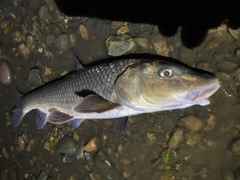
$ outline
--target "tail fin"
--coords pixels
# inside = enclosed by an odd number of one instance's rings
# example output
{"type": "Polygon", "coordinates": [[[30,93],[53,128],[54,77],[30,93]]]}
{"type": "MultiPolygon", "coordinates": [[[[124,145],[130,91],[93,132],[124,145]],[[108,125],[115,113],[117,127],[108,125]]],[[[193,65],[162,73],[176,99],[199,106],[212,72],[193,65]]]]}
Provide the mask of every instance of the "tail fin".
{"type": "Polygon", "coordinates": [[[13,127],[15,127],[19,126],[20,123],[22,119],[23,115],[23,107],[21,102],[21,98],[22,96],[18,91],[15,85],[14,84],[13,82],[11,85],[11,91],[13,94],[13,96],[17,103],[13,109],[11,115],[11,123],[13,127]]]}
{"type": "Polygon", "coordinates": [[[20,123],[22,119],[23,116],[22,105],[20,100],[19,102],[14,108],[12,111],[11,118],[11,123],[13,127],[15,127],[19,126],[20,123]]]}

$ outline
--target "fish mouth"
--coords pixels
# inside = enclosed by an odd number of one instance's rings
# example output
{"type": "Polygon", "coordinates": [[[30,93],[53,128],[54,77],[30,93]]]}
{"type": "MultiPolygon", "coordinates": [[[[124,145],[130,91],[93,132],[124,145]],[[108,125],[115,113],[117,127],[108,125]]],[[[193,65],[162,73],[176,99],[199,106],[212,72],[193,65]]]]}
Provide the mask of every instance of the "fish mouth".
{"type": "Polygon", "coordinates": [[[213,94],[219,89],[220,85],[219,81],[215,82],[215,83],[196,90],[194,90],[188,93],[187,94],[185,97],[186,100],[190,100],[193,104],[198,104],[202,106],[204,106],[210,104],[210,102],[208,98],[213,94]]]}

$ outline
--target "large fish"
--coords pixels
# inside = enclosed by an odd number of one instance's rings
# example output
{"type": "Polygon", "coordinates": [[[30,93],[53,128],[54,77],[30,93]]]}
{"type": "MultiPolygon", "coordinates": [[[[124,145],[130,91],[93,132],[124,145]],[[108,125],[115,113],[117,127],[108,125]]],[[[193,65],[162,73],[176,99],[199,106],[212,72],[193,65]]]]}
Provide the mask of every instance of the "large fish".
{"type": "Polygon", "coordinates": [[[159,59],[123,59],[86,68],[82,68],[76,71],[65,78],[43,86],[23,96],[12,111],[11,120],[13,126],[17,127],[20,123],[24,115],[33,109],[37,109],[36,114],[36,124],[38,129],[43,128],[47,122],[55,124],[61,124],[66,122],[76,129],[85,119],[101,119],[126,117],[139,114],[160,111],[178,109],[189,107],[195,105],[200,105],[204,106],[210,103],[208,99],[211,95],[217,91],[220,86],[219,81],[213,74],[205,71],[200,71],[181,64],[159,59]]]}

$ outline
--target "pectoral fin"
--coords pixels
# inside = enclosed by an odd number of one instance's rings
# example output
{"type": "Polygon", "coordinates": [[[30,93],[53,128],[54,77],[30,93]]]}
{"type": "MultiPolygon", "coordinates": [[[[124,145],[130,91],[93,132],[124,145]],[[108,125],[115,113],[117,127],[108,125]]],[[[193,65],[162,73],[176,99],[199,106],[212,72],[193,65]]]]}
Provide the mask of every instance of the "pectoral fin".
{"type": "Polygon", "coordinates": [[[81,113],[93,113],[91,112],[99,113],[103,113],[103,112],[111,110],[117,107],[122,106],[116,103],[113,103],[97,95],[93,94],[85,97],[79,105],[74,108],[75,111],[81,113]]]}
{"type": "Polygon", "coordinates": [[[68,114],[55,110],[53,111],[48,115],[47,120],[49,122],[55,124],[61,124],[71,119],[73,119],[73,117],[68,114]]]}

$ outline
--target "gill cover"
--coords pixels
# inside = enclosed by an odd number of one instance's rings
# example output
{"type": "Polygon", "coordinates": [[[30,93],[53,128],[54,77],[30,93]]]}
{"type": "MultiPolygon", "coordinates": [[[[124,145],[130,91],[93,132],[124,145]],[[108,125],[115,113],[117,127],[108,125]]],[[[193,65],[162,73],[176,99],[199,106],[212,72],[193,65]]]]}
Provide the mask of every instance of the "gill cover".
{"type": "Polygon", "coordinates": [[[169,80],[173,77],[171,77],[173,72],[171,66],[169,66],[169,63],[162,61],[148,61],[150,62],[145,62],[138,64],[133,65],[128,67],[118,78],[115,83],[115,91],[120,102],[120,103],[131,107],[138,110],[142,110],[148,108],[157,108],[161,106],[170,104],[168,100],[174,98],[172,96],[173,92],[169,91],[169,80]]]}

